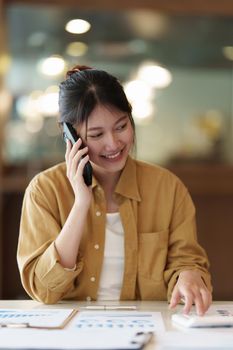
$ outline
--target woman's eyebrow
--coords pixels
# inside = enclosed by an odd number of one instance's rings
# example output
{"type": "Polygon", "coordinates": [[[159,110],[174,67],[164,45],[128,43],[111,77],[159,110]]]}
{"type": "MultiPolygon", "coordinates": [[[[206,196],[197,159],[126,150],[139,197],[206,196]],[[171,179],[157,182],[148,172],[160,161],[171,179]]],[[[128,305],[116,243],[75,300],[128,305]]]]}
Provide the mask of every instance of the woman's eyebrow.
{"type": "MultiPolygon", "coordinates": [[[[87,131],[90,132],[88,131],[93,131],[102,129],[104,128],[100,126],[98,127],[88,127],[87,131]]],[[[121,117],[114,123],[115,125],[124,120],[129,117],[126,115],[125,115],[121,117]]]]}
{"type": "Polygon", "coordinates": [[[90,131],[103,129],[103,127],[91,127],[86,130],[89,131],[90,131]]]}

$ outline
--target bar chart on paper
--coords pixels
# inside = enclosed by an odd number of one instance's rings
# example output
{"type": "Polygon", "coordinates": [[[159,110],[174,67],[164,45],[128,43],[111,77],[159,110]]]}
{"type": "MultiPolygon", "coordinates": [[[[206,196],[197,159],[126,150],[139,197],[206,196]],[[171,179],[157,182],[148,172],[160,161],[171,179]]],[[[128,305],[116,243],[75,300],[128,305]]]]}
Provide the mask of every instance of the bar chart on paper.
{"type": "Polygon", "coordinates": [[[73,309],[31,309],[27,310],[17,309],[0,309],[0,326],[7,326],[13,324],[18,325],[22,324],[27,324],[31,327],[41,327],[45,328],[58,327],[62,326],[67,319],[71,316],[74,311],[73,309]]]}
{"type": "Polygon", "coordinates": [[[165,329],[162,317],[160,312],[148,312],[132,311],[128,312],[122,311],[118,311],[114,312],[110,311],[106,311],[102,312],[98,311],[80,311],[72,321],[70,327],[81,330],[105,330],[127,330],[147,332],[164,331],[165,329]]]}

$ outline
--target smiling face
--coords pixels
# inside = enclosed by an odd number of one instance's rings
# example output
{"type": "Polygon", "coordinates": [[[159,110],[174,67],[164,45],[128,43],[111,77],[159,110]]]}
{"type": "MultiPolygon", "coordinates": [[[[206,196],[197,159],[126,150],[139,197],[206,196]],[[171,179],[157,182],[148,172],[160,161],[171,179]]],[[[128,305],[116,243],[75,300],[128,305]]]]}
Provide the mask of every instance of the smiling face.
{"type": "Polygon", "coordinates": [[[97,105],[88,118],[87,129],[84,122],[77,130],[85,144],[88,146],[88,153],[93,166],[94,172],[100,176],[109,173],[115,173],[116,175],[120,173],[124,167],[129,153],[134,141],[134,131],[127,113],[110,106],[97,105]]]}

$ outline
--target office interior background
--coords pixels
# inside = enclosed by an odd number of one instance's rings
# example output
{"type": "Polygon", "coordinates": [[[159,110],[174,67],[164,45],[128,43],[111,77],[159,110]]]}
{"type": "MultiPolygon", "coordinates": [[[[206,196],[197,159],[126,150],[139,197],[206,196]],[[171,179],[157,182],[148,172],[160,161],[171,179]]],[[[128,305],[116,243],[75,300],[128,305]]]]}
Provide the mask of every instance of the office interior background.
{"type": "Polygon", "coordinates": [[[233,0],[145,1],[121,0],[109,2],[103,0],[67,1],[26,1],[0,0],[0,211],[0,299],[22,299],[27,297],[21,285],[16,262],[16,251],[21,207],[24,191],[31,178],[40,171],[63,160],[65,148],[57,122],[58,108],[57,102],[59,82],[64,79],[66,70],[78,63],[106,70],[117,76],[124,85],[127,96],[132,103],[137,135],[137,158],[166,167],[178,175],[189,189],[197,210],[198,239],[208,253],[211,269],[215,300],[233,300],[233,280],[232,276],[233,258],[233,96],[233,0]]]}

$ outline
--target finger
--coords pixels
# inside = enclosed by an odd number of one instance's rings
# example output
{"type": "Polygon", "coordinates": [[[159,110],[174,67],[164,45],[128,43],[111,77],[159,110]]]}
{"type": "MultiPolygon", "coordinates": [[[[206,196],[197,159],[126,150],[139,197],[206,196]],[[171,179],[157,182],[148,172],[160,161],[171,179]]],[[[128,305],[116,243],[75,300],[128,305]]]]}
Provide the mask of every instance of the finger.
{"type": "Polygon", "coordinates": [[[77,152],[79,150],[82,143],[82,141],[80,137],[73,145],[70,152],[70,157],[73,158],[77,152]]]}
{"type": "Polygon", "coordinates": [[[78,150],[74,156],[73,159],[76,163],[78,160],[78,163],[81,159],[82,158],[85,156],[88,151],[88,147],[84,147],[84,148],[78,150]]]}
{"type": "Polygon", "coordinates": [[[180,302],[181,296],[181,295],[178,288],[175,287],[172,293],[172,296],[171,296],[169,308],[171,309],[176,307],[176,305],[180,302]]]}
{"type": "Polygon", "coordinates": [[[185,306],[184,304],[183,312],[184,314],[188,314],[190,312],[194,299],[192,293],[186,293],[183,298],[184,298],[185,306]]]}
{"type": "Polygon", "coordinates": [[[205,289],[201,289],[200,292],[201,293],[204,306],[204,312],[206,312],[211,304],[212,300],[212,296],[210,292],[206,287],[205,289]]]}
{"type": "Polygon", "coordinates": [[[81,144],[81,139],[79,139],[72,147],[72,144],[70,140],[68,139],[66,139],[66,144],[67,144],[65,157],[67,165],[67,172],[68,178],[70,175],[70,171],[71,173],[73,159],[79,148],[81,144]]]}
{"type": "Polygon", "coordinates": [[[195,304],[196,312],[198,316],[202,316],[205,312],[205,308],[202,296],[203,295],[199,292],[198,292],[195,297],[195,301],[194,299],[195,304]]]}
{"type": "Polygon", "coordinates": [[[88,150],[88,148],[86,147],[80,150],[78,150],[78,151],[75,155],[72,160],[71,167],[71,176],[75,176],[78,170],[79,165],[81,161],[84,157],[88,150]]]}
{"type": "Polygon", "coordinates": [[[68,177],[70,170],[70,168],[69,155],[72,147],[71,142],[70,140],[66,139],[66,150],[65,155],[66,167],[66,171],[68,177]]]}
{"type": "Polygon", "coordinates": [[[83,181],[84,181],[83,177],[83,173],[85,165],[86,165],[89,160],[89,155],[87,154],[86,156],[81,159],[78,167],[77,176],[82,177],[83,181]]]}
{"type": "Polygon", "coordinates": [[[79,149],[80,142],[78,141],[77,141],[70,151],[68,158],[69,158],[68,162],[69,166],[69,175],[70,177],[74,177],[75,176],[77,171],[78,165],[82,157],[86,153],[88,149],[86,147],[82,149],[79,149]]]}
{"type": "Polygon", "coordinates": [[[72,148],[71,141],[67,139],[66,140],[66,147],[65,158],[67,161],[71,148],[72,148]]]}

